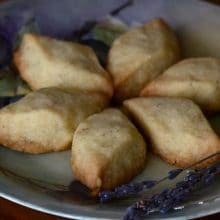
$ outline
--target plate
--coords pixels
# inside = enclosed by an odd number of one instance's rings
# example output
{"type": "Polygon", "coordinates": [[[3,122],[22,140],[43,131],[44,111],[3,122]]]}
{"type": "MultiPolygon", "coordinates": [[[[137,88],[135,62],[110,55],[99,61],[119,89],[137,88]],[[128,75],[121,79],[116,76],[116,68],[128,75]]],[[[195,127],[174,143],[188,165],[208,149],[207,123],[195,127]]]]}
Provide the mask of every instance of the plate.
{"type": "MultiPolygon", "coordinates": [[[[0,146],[0,196],[14,202],[33,209],[51,214],[74,219],[117,219],[122,218],[127,206],[136,200],[131,199],[105,204],[101,204],[97,201],[89,196],[86,188],[75,180],[70,168],[70,151],[40,155],[32,155],[24,154],[10,150],[0,146]]],[[[131,25],[145,22],[155,17],[162,17],[174,28],[178,35],[183,49],[183,57],[210,56],[220,57],[220,43],[219,45],[220,33],[219,29],[220,23],[220,7],[200,1],[154,0],[134,0],[132,5],[128,7],[116,16],[131,25]]],[[[59,38],[67,38],[86,21],[100,19],[126,1],[124,0],[94,0],[91,7],[91,1],[87,0],[82,1],[78,0],[73,1],[69,0],[57,1],[47,0],[29,1],[19,0],[15,2],[7,2],[0,5],[0,14],[9,12],[22,10],[31,11],[35,14],[42,33],[59,38]]],[[[154,214],[149,217],[153,219],[190,219],[216,213],[220,211],[220,178],[216,178],[216,180],[209,186],[192,195],[187,203],[183,204],[167,214],[154,214]]],[[[146,168],[142,174],[135,178],[135,181],[147,179],[156,179],[165,176],[168,170],[172,169],[173,167],[165,163],[150,153],[146,168]]],[[[220,114],[215,114],[209,119],[216,132],[220,134],[220,114]]],[[[153,190],[145,193],[147,196],[160,191],[165,187],[172,185],[175,182],[165,182],[153,190]]]]}

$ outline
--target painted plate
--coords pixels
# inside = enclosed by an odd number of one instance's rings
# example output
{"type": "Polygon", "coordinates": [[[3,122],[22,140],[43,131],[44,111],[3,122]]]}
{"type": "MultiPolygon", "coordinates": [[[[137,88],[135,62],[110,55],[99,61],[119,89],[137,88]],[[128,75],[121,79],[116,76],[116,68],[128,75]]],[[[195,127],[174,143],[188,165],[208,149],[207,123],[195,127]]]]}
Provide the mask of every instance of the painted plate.
{"type": "MultiPolygon", "coordinates": [[[[123,217],[126,207],[135,201],[131,199],[107,204],[100,204],[95,200],[89,196],[86,188],[74,180],[70,167],[70,151],[40,155],[27,155],[0,147],[0,196],[27,207],[44,212],[64,217],[75,219],[118,219],[123,217]]],[[[162,17],[175,29],[180,39],[183,50],[184,57],[197,56],[213,56],[220,57],[220,46],[219,42],[220,36],[220,7],[215,6],[201,1],[153,0],[134,0],[132,5],[128,7],[121,12],[117,16],[130,25],[145,22],[155,17],[162,17]]],[[[12,2],[7,2],[0,5],[0,16],[13,10],[19,12],[25,10],[34,13],[39,24],[42,33],[59,38],[69,38],[74,31],[87,21],[100,19],[126,1],[124,0],[93,0],[91,6],[91,1],[87,0],[71,0],[55,1],[51,0],[25,1],[20,0],[12,2]]],[[[167,214],[154,214],[149,218],[164,219],[189,219],[216,213],[220,211],[220,178],[217,178],[210,186],[192,195],[190,200],[167,214]]],[[[171,167],[153,155],[149,155],[148,163],[144,172],[134,180],[153,179],[163,177],[171,167]]],[[[210,120],[215,130],[220,134],[220,115],[211,116],[210,120]]],[[[165,182],[153,190],[148,192],[146,196],[159,191],[168,186],[175,183],[171,182],[165,182]]]]}

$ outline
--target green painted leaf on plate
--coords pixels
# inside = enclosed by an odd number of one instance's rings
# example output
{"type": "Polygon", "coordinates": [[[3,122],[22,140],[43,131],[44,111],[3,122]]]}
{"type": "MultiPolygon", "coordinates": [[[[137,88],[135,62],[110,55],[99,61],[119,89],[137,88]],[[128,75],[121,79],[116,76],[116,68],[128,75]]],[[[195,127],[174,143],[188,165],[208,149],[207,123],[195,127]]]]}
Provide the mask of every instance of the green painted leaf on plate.
{"type": "Polygon", "coordinates": [[[108,17],[96,25],[94,29],[93,30],[94,36],[96,40],[99,40],[110,46],[115,39],[128,30],[128,26],[121,21],[115,18],[108,16],[110,17],[108,17]]]}
{"type": "Polygon", "coordinates": [[[16,37],[16,39],[13,45],[14,50],[16,50],[18,48],[25,33],[39,33],[39,28],[35,18],[33,17],[29,20],[28,20],[26,24],[22,26],[18,33],[16,37]]]}
{"type": "Polygon", "coordinates": [[[0,97],[10,97],[18,95],[24,95],[30,92],[31,92],[31,90],[25,82],[21,79],[19,75],[15,74],[14,72],[9,69],[5,70],[1,70],[0,73],[0,97]]]}

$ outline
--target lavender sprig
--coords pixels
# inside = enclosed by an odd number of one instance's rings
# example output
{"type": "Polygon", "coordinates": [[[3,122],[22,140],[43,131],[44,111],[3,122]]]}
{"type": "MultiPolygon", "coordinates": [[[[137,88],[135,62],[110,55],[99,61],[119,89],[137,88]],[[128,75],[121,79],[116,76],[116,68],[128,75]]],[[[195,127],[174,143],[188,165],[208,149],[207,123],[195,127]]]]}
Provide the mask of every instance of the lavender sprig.
{"type": "Polygon", "coordinates": [[[99,197],[101,202],[106,202],[110,201],[114,199],[123,198],[127,197],[134,196],[145,190],[150,189],[155,186],[168,179],[171,180],[172,180],[184,171],[194,167],[199,164],[207,160],[220,154],[220,152],[217,152],[217,153],[210,155],[198,161],[183,169],[176,169],[169,171],[167,176],[161,179],[156,181],[157,180],[148,181],[136,182],[123,185],[120,186],[115,188],[113,191],[103,191],[99,193],[99,197]]]}
{"type": "Polygon", "coordinates": [[[196,189],[198,185],[205,185],[210,184],[214,177],[220,174],[220,164],[219,162],[215,164],[203,169],[194,171],[189,171],[187,175],[183,181],[177,183],[175,187],[163,190],[160,194],[154,195],[149,199],[141,200],[132,205],[128,207],[125,215],[123,219],[126,220],[131,220],[138,219],[142,216],[148,215],[153,212],[158,212],[165,213],[172,209],[177,205],[187,199],[190,193],[196,189]]]}

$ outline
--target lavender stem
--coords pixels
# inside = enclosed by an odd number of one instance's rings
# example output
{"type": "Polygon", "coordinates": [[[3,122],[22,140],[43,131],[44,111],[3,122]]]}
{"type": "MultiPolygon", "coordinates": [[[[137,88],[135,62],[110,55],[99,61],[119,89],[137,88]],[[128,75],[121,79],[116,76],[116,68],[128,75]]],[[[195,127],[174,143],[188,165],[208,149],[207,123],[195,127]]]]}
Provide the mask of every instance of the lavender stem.
{"type": "Polygon", "coordinates": [[[207,160],[220,154],[220,151],[217,152],[206,157],[198,161],[183,169],[176,169],[169,171],[167,176],[156,181],[156,180],[147,181],[137,182],[127,184],[117,187],[112,191],[103,191],[99,193],[99,197],[101,202],[107,202],[113,200],[113,199],[124,198],[131,196],[134,196],[143,191],[151,188],[155,186],[168,179],[171,180],[178,176],[181,173],[186,170],[190,169],[203,162],[207,160]]]}

